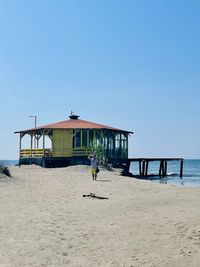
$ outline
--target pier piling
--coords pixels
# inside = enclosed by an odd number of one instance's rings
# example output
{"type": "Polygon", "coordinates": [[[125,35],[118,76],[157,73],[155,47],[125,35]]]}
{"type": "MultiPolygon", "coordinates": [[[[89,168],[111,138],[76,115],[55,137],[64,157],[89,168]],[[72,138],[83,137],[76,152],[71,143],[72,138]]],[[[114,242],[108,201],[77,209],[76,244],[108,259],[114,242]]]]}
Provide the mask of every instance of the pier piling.
{"type": "Polygon", "coordinates": [[[167,165],[169,161],[180,161],[180,178],[184,177],[183,176],[183,158],[129,158],[126,162],[126,172],[129,173],[129,169],[131,161],[132,162],[138,162],[139,166],[139,177],[143,177],[145,178],[151,175],[156,176],[157,174],[148,174],[149,162],[153,162],[158,161],[159,163],[159,168],[158,173],[159,177],[166,177],[167,175],[167,170],[168,166],[167,165]]]}

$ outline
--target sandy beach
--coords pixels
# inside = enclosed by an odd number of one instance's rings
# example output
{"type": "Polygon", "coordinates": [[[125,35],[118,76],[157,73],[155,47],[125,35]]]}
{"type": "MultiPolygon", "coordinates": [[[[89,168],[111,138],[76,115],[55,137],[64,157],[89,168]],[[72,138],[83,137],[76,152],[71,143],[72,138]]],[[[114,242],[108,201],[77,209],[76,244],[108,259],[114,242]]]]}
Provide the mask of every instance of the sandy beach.
{"type": "Polygon", "coordinates": [[[56,266],[91,267],[97,266],[108,267],[120,267],[143,266],[154,267],[199,266],[200,258],[200,188],[188,188],[162,184],[157,184],[146,181],[120,176],[119,171],[113,171],[101,170],[97,181],[92,181],[88,166],[75,166],[66,168],[46,169],[32,165],[33,166],[11,167],[12,178],[0,178],[0,267],[38,266],[49,267],[56,266]],[[81,196],[90,193],[94,193],[99,196],[108,197],[108,199],[97,199],[81,196]]]}

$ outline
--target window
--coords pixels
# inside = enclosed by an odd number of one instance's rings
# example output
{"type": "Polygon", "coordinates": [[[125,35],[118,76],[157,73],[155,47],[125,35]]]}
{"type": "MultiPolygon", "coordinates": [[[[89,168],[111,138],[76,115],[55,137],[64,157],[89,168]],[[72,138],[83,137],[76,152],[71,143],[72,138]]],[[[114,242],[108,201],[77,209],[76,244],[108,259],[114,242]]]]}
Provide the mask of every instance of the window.
{"type": "Polygon", "coordinates": [[[93,147],[94,141],[94,130],[89,130],[89,146],[92,147],[93,147]]]}
{"type": "Polygon", "coordinates": [[[101,132],[97,130],[96,131],[96,146],[98,147],[101,143],[101,132]]]}
{"type": "Polygon", "coordinates": [[[115,146],[116,148],[120,148],[121,147],[120,138],[120,134],[116,134],[115,139],[115,146]]]}
{"type": "Polygon", "coordinates": [[[114,146],[114,137],[112,132],[109,132],[109,149],[112,150],[113,150],[114,146]]]}
{"type": "Polygon", "coordinates": [[[87,147],[87,131],[88,130],[84,129],[82,131],[82,145],[83,147],[87,147]]]}
{"type": "Polygon", "coordinates": [[[73,148],[80,147],[81,145],[81,134],[80,130],[74,130],[73,133],[73,148]]]}
{"type": "Polygon", "coordinates": [[[76,147],[80,147],[81,145],[81,131],[80,130],[76,130],[76,143],[75,141],[76,147]]]}

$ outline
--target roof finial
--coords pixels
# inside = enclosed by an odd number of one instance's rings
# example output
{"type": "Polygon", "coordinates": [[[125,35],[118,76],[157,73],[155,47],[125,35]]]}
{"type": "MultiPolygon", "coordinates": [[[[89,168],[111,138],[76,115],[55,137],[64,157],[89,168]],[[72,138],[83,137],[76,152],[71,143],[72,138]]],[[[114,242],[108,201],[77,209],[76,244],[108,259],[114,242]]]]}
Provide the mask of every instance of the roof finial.
{"type": "Polygon", "coordinates": [[[71,109],[71,113],[69,117],[71,119],[76,120],[81,116],[75,115],[75,114],[71,109]]]}

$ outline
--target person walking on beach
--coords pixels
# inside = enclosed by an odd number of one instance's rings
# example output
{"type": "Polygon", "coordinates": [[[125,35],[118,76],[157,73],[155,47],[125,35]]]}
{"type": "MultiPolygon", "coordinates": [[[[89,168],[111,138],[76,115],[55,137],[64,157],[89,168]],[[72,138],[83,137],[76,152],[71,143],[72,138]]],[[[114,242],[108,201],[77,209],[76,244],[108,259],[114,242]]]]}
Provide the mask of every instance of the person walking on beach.
{"type": "Polygon", "coordinates": [[[87,158],[89,159],[91,163],[91,167],[90,171],[92,175],[93,180],[96,180],[97,179],[97,175],[99,164],[98,158],[97,160],[95,153],[94,155],[91,155],[87,158]]]}

